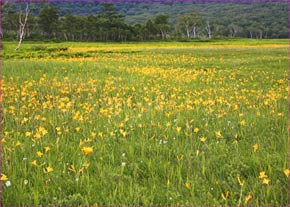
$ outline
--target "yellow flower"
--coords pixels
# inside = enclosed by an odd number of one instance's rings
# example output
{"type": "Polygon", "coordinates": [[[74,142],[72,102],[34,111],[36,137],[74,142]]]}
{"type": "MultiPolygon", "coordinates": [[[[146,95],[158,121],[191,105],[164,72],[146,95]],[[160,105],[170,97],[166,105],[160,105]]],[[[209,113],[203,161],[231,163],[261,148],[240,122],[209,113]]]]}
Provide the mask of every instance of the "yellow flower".
{"type": "Polygon", "coordinates": [[[216,131],[215,134],[217,138],[222,138],[222,136],[221,131],[216,131]]]}
{"type": "Polygon", "coordinates": [[[43,136],[47,134],[49,132],[43,127],[39,127],[39,132],[41,132],[43,136]]]}
{"type": "Polygon", "coordinates": [[[245,126],[246,125],[246,121],[244,120],[243,119],[240,123],[241,126],[245,126]]]}
{"type": "Polygon", "coordinates": [[[249,202],[251,199],[252,201],[253,196],[249,194],[249,196],[248,194],[245,198],[245,204],[249,202]]]}
{"type": "Polygon", "coordinates": [[[254,144],[256,145],[253,145],[253,150],[255,153],[258,149],[258,144],[254,144]]]}
{"type": "Polygon", "coordinates": [[[44,173],[49,173],[54,171],[55,170],[51,167],[49,166],[43,169],[44,173]]]}
{"type": "Polygon", "coordinates": [[[238,176],[238,179],[237,177],[239,185],[243,186],[244,185],[244,181],[241,181],[240,176],[238,176]]]}
{"type": "Polygon", "coordinates": [[[41,138],[41,134],[37,132],[34,136],[35,139],[39,140],[41,138]]]}
{"type": "Polygon", "coordinates": [[[46,152],[50,151],[50,147],[48,146],[43,148],[45,149],[45,153],[46,152]]]}
{"type": "Polygon", "coordinates": [[[86,162],[82,165],[86,170],[90,165],[90,163],[86,162]]]}
{"type": "Polygon", "coordinates": [[[28,137],[30,137],[32,133],[30,132],[25,132],[25,136],[28,137]]]}
{"type": "Polygon", "coordinates": [[[18,140],[15,146],[21,146],[23,144],[20,142],[18,140]]]}
{"type": "Polygon", "coordinates": [[[103,132],[99,132],[98,134],[99,138],[101,138],[102,139],[104,135],[104,133],[103,132]]]}
{"type": "Polygon", "coordinates": [[[225,195],[222,193],[221,196],[223,199],[223,200],[227,200],[228,197],[229,199],[229,191],[227,191],[225,195]]]}
{"type": "Polygon", "coordinates": [[[266,178],[264,178],[262,183],[268,185],[270,181],[270,179],[266,178]]]}
{"type": "Polygon", "coordinates": [[[75,129],[78,133],[81,129],[80,127],[76,127],[75,129]]]}
{"type": "Polygon", "coordinates": [[[181,127],[176,127],[176,131],[179,133],[181,131],[181,127]]]}
{"type": "Polygon", "coordinates": [[[34,160],[30,163],[34,166],[37,166],[37,160],[34,160]]]}
{"type": "Polygon", "coordinates": [[[9,178],[5,175],[3,173],[0,179],[2,181],[7,181],[8,179],[9,178]]]}
{"type": "Polygon", "coordinates": [[[43,155],[43,153],[39,151],[36,153],[38,157],[42,157],[43,155]]]}
{"type": "Polygon", "coordinates": [[[69,168],[69,171],[76,172],[76,170],[74,166],[75,165],[71,165],[69,168]]]}
{"type": "Polygon", "coordinates": [[[278,113],[277,115],[278,117],[282,117],[283,115],[283,113],[278,113]]]}
{"type": "Polygon", "coordinates": [[[199,132],[199,128],[194,128],[194,133],[198,133],[199,132]]]}
{"type": "Polygon", "coordinates": [[[288,177],[290,174],[290,170],[289,169],[285,169],[284,172],[284,174],[288,177]]]}
{"type": "Polygon", "coordinates": [[[207,138],[203,136],[203,137],[200,138],[201,143],[202,142],[205,142],[207,138]]]}
{"type": "Polygon", "coordinates": [[[259,178],[264,179],[262,178],[267,178],[268,177],[265,173],[265,171],[261,171],[263,172],[260,172],[260,174],[259,178]]]}
{"type": "Polygon", "coordinates": [[[83,147],[82,150],[85,155],[90,155],[93,151],[93,147],[83,147]]]}
{"type": "Polygon", "coordinates": [[[80,140],[79,146],[82,146],[84,143],[84,141],[80,140]]]}
{"type": "Polygon", "coordinates": [[[190,189],[190,184],[191,183],[187,182],[186,181],[185,186],[187,189],[190,189]]]}
{"type": "Polygon", "coordinates": [[[125,130],[121,129],[120,128],[120,132],[124,138],[127,134],[127,132],[125,130]]]}

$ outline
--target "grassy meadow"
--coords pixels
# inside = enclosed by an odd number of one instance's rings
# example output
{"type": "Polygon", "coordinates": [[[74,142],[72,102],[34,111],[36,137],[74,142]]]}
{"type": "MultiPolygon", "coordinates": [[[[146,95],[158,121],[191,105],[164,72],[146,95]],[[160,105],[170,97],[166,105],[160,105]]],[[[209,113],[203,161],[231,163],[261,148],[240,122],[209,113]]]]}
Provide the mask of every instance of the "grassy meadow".
{"type": "Polygon", "coordinates": [[[80,206],[152,205],[173,206],[288,206],[288,181],[289,177],[288,152],[288,40],[231,40],[227,41],[196,42],[116,43],[64,43],[24,42],[19,51],[14,51],[17,42],[3,42],[2,88],[3,92],[2,155],[2,198],[4,206],[80,206]]]}

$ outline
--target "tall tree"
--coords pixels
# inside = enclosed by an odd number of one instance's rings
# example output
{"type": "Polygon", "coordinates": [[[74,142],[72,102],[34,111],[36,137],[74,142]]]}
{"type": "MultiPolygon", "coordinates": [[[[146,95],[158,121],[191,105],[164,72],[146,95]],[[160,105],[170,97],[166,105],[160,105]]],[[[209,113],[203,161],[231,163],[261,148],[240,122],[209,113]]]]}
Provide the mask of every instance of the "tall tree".
{"type": "Polygon", "coordinates": [[[19,4],[20,5],[19,18],[19,28],[18,37],[19,39],[17,47],[16,46],[15,50],[19,50],[20,47],[23,39],[24,37],[26,26],[28,20],[29,12],[30,14],[29,4],[30,3],[26,2],[26,7],[25,12],[26,13],[22,14],[22,6],[23,5],[19,4]]]}
{"type": "Polygon", "coordinates": [[[38,16],[38,20],[39,26],[40,28],[47,37],[51,38],[54,33],[55,36],[57,30],[59,14],[57,8],[51,5],[52,4],[47,4],[43,9],[42,8],[38,16]]]}
{"type": "Polygon", "coordinates": [[[190,38],[191,36],[192,33],[194,38],[198,37],[197,36],[197,33],[198,29],[201,25],[202,24],[202,20],[200,14],[196,11],[192,11],[192,12],[184,14],[180,16],[179,15],[178,23],[178,27],[183,31],[185,30],[187,38],[190,38]]]}
{"type": "Polygon", "coordinates": [[[167,38],[168,32],[170,31],[169,16],[164,14],[160,14],[155,17],[154,22],[156,28],[160,33],[161,37],[163,40],[167,38]]]}

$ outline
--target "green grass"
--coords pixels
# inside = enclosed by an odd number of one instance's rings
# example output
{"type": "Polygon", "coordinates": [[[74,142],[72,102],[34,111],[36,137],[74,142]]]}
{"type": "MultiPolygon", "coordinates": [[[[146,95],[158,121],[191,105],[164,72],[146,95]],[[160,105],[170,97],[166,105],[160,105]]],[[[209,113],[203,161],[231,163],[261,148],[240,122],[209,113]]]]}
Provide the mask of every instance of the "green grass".
{"type": "Polygon", "coordinates": [[[169,205],[173,206],[224,205],[235,206],[239,205],[286,206],[288,201],[288,180],[283,170],[289,168],[287,161],[288,140],[287,127],[287,96],[288,40],[247,40],[178,43],[174,42],[157,43],[24,43],[20,51],[14,51],[15,42],[4,42],[3,81],[3,103],[2,173],[7,176],[12,186],[6,186],[7,180],[3,181],[3,206],[43,205],[101,205],[169,205]],[[263,178],[258,178],[264,170],[269,180],[269,184],[263,184],[263,178]],[[88,155],[83,154],[84,147],[93,147],[92,153],[88,155]],[[48,166],[53,168],[52,172],[45,172],[48,166]],[[258,149],[255,153],[252,147],[258,144],[258,149]],[[40,157],[36,156],[38,151],[44,154],[40,157]],[[31,165],[35,159],[38,166],[31,165]],[[59,52],[57,48],[68,48],[59,52]],[[215,135],[220,131],[222,138],[215,135]],[[45,152],[45,147],[50,147],[49,151],[45,152]],[[252,199],[245,201],[250,194],[252,199]],[[238,177],[244,184],[239,183],[238,177]],[[25,186],[24,180],[29,181],[25,186]],[[25,132],[31,132],[30,136],[25,132]]]}

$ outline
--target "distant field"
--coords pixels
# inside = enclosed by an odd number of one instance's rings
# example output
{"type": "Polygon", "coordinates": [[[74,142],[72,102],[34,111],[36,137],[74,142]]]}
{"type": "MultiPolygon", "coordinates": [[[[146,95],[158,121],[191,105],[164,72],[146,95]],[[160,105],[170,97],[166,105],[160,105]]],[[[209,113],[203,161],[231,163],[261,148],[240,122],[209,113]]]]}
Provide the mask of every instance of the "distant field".
{"type": "Polygon", "coordinates": [[[107,206],[126,205],[215,206],[219,205],[240,206],[286,206],[288,202],[288,184],[289,168],[287,159],[288,147],[287,119],[288,101],[288,40],[242,40],[201,42],[125,43],[24,43],[19,51],[14,51],[17,42],[4,42],[2,75],[3,105],[4,118],[2,125],[2,174],[3,206],[43,205],[62,206],[92,205],[107,206]]]}

